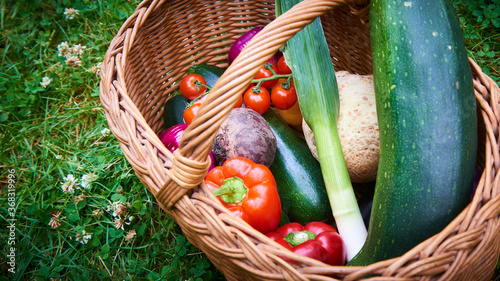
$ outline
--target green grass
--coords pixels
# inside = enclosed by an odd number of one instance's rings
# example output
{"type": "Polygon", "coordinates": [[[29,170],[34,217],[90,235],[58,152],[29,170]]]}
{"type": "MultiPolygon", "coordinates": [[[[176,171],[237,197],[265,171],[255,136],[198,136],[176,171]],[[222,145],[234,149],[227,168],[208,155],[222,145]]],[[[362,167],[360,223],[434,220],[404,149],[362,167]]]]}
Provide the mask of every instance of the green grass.
{"type": "Polygon", "coordinates": [[[472,58],[482,67],[482,71],[491,77],[498,84],[500,84],[500,0],[454,0],[453,2],[457,10],[458,15],[463,28],[464,39],[468,49],[468,55],[472,58]]]}
{"type": "Polygon", "coordinates": [[[188,242],[178,226],[160,210],[153,197],[140,182],[125,159],[116,139],[102,131],[108,127],[98,96],[99,76],[90,70],[102,61],[109,44],[121,25],[137,6],[139,1],[83,1],[36,1],[2,2],[0,54],[1,58],[0,83],[0,141],[1,185],[0,213],[1,237],[8,237],[11,233],[7,226],[11,218],[7,205],[9,196],[8,181],[15,185],[15,228],[13,245],[2,242],[0,246],[0,280],[47,280],[51,279],[74,280],[215,280],[223,278],[202,252],[188,242]],[[66,41],[70,47],[79,44],[86,46],[79,58],[82,66],[67,66],[65,57],[59,56],[57,46],[66,41]],[[77,185],[72,194],[63,192],[62,187],[67,175],[73,175],[77,185]],[[111,207],[113,202],[123,202],[124,207],[117,228],[111,207]],[[12,245],[15,249],[16,266],[14,275],[8,271],[8,257],[12,245]],[[73,19],[65,19],[64,8],[76,8],[80,13],[73,19]],[[95,175],[89,189],[83,189],[81,180],[84,175],[95,175]],[[53,80],[44,89],[40,83],[45,75],[53,80]],[[92,235],[87,241],[77,241],[85,232],[92,235]],[[48,224],[52,221],[61,224],[54,229],[48,224]]]}
{"type": "MultiPolygon", "coordinates": [[[[160,210],[154,199],[141,183],[124,157],[116,139],[106,134],[107,122],[98,97],[99,76],[92,71],[102,60],[112,38],[140,1],[112,0],[36,0],[10,1],[1,1],[0,26],[0,153],[0,263],[0,280],[97,280],[220,280],[224,279],[202,252],[188,242],[178,226],[160,210]],[[86,47],[78,57],[81,66],[69,66],[57,49],[64,41],[71,47],[79,44],[86,47]],[[12,246],[16,261],[15,274],[10,273],[8,264],[12,246]],[[64,13],[66,8],[75,8],[80,12],[74,19],[66,19],[64,13]],[[69,174],[75,179],[72,193],[63,192],[63,184],[70,185],[69,174]],[[114,202],[123,202],[120,217],[112,208],[114,202]],[[82,186],[82,177],[94,177],[88,189],[82,186]],[[45,88],[40,84],[46,76],[52,80],[45,88]],[[13,199],[15,209],[8,208],[13,199]],[[12,219],[16,229],[9,228],[12,219]]],[[[470,54],[498,84],[499,80],[499,19],[498,2],[472,1],[455,1],[464,29],[464,36],[470,54]]]]}

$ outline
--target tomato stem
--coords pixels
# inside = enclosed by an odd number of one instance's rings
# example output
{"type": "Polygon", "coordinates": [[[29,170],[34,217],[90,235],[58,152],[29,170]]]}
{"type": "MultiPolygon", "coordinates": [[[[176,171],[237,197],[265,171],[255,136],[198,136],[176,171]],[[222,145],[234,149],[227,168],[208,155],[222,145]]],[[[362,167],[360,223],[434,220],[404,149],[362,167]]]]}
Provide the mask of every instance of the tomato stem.
{"type": "Polygon", "coordinates": [[[188,108],[194,104],[198,100],[207,95],[212,88],[207,85],[202,83],[197,80],[195,80],[194,84],[197,86],[198,90],[199,91],[201,87],[205,87],[207,90],[202,94],[194,99],[186,105],[186,108],[188,108]]]}
{"type": "Polygon", "coordinates": [[[255,83],[264,82],[272,80],[276,80],[282,78],[288,78],[286,79],[292,78],[292,74],[275,74],[272,76],[264,78],[256,79],[251,80],[251,83],[255,83]]]}
{"type": "Polygon", "coordinates": [[[258,86],[252,88],[252,93],[257,94],[259,94],[261,92],[260,87],[260,85],[256,85],[258,86]]]}
{"type": "Polygon", "coordinates": [[[291,85],[291,77],[289,77],[285,82],[281,83],[282,88],[286,90],[290,89],[291,85]]]}
{"type": "Polygon", "coordinates": [[[256,86],[252,88],[252,92],[256,94],[259,94],[260,92],[260,88],[264,81],[259,81],[256,86]]]}
{"type": "MultiPolygon", "coordinates": [[[[273,64],[268,63],[264,66],[271,70],[273,74],[272,76],[264,78],[256,79],[251,80],[251,83],[257,83],[257,84],[254,88],[253,86],[252,92],[256,94],[260,93],[260,88],[263,83],[267,81],[276,80],[281,78],[285,78],[288,80],[284,83],[282,83],[283,88],[288,90],[290,86],[290,82],[292,78],[292,74],[278,74],[273,70],[272,65],[273,64]],[[286,84],[287,86],[284,85],[286,84]]],[[[187,103],[186,108],[188,108],[194,104],[200,99],[209,94],[210,90],[212,90],[212,88],[207,85],[202,83],[195,79],[194,83],[198,88],[198,92],[203,86],[207,89],[204,93],[192,100],[191,102],[187,103]]]]}
{"type": "Polygon", "coordinates": [[[265,68],[269,70],[273,73],[273,77],[275,75],[278,75],[273,68],[273,65],[270,63],[266,63],[265,68]]]}

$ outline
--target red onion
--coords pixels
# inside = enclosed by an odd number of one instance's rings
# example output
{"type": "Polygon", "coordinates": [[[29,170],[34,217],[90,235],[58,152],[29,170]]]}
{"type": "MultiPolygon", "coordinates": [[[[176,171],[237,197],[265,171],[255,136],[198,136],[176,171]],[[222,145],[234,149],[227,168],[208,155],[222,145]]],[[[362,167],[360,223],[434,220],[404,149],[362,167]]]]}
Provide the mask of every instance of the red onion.
{"type": "MultiPolygon", "coordinates": [[[[229,51],[227,61],[228,59],[228,65],[232,64],[232,63],[240,53],[242,50],[255,35],[263,29],[263,27],[256,27],[247,32],[238,38],[232,45],[229,51]]],[[[282,53],[278,51],[275,55],[268,60],[269,63],[277,63],[282,53]]]]}
{"type": "MultiPolygon", "coordinates": [[[[185,130],[188,126],[188,124],[178,124],[171,127],[165,131],[160,132],[158,135],[161,141],[167,149],[173,153],[175,152],[175,151],[179,146],[182,137],[185,130]]],[[[211,151],[209,155],[211,160],[211,164],[209,168],[209,171],[216,166],[214,165],[215,161],[212,153],[211,151]]]]}

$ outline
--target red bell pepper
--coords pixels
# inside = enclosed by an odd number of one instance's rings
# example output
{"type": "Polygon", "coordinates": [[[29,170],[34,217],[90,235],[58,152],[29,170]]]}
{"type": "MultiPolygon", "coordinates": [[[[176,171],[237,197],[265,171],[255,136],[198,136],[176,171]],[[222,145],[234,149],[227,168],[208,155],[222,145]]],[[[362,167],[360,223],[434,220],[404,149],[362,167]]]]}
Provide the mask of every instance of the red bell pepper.
{"type": "Polygon", "coordinates": [[[219,199],[225,207],[241,218],[258,231],[265,233],[275,230],[279,224],[282,212],[280,199],[274,177],[269,169],[265,165],[257,164],[248,158],[238,157],[227,159],[223,165],[213,168],[207,175],[205,179],[205,183],[219,199]]]}
{"type": "Polygon", "coordinates": [[[298,223],[293,222],[280,227],[273,232],[266,233],[266,236],[293,252],[308,257],[313,258],[330,265],[345,265],[346,259],[346,251],[344,243],[341,237],[333,227],[327,224],[320,222],[313,222],[309,223],[304,226],[298,223]]]}

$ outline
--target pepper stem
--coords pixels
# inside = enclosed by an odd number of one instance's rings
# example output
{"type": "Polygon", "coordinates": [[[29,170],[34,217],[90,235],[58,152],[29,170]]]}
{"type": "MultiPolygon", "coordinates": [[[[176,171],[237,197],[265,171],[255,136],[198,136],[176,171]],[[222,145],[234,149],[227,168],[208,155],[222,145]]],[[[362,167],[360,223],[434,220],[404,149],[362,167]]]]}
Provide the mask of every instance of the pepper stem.
{"type": "Polygon", "coordinates": [[[294,247],[302,243],[315,238],[316,234],[306,230],[298,232],[291,232],[287,235],[284,238],[284,240],[294,247]]]}
{"type": "Polygon", "coordinates": [[[224,202],[236,204],[241,202],[246,196],[248,188],[245,185],[242,179],[238,177],[233,177],[224,180],[220,188],[212,191],[214,195],[221,198],[224,202]]]}

